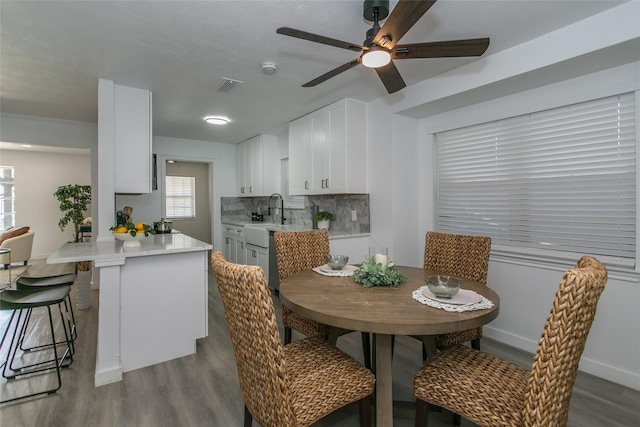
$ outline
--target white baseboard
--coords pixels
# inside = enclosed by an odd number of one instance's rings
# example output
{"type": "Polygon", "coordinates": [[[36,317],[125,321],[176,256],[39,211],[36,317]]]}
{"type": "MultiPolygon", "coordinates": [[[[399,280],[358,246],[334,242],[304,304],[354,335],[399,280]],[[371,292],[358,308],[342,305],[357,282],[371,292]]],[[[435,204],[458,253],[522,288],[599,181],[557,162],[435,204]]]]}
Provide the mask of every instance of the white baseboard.
{"type": "MultiPolygon", "coordinates": [[[[580,361],[580,365],[579,370],[584,372],[629,388],[640,391],[640,375],[630,372],[587,358],[583,356],[580,361]]],[[[490,338],[502,343],[531,353],[535,353],[538,343],[488,326],[483,326],[483,336],[490,338]]]]}

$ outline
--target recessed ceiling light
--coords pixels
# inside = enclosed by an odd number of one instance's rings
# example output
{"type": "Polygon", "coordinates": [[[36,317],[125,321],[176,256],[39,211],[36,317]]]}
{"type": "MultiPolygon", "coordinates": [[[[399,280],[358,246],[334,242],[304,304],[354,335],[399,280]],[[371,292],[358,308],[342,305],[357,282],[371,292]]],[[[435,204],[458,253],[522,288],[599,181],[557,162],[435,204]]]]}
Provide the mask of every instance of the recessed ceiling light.
{"type": "Polygon", "coordinates": [[[225,125],[229,123],[230,121],[228,118],[219,116],[208,116],[203,119],[207,122],[207,123],[217,125],[225,125]]]}
{"type": "Polygon", "coordinates": [[[22,147],[27,148],[32,148],[32,145],[28,144],[21,144],[22,147]]]}

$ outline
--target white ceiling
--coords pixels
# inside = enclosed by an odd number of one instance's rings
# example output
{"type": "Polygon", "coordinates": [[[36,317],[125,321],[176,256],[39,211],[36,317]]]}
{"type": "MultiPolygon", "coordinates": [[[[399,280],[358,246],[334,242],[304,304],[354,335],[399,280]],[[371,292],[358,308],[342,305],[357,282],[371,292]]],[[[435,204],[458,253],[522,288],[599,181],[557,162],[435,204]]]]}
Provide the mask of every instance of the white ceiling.
{"type": "MultiPolygon", "coordinates": [[[[302,84],[357,57],[357,53],[276,34],[277,27],[286,26],[361,45],[371,24],[362,18],[362,0],[336,1],[301,0],[297,1],[264,0],[248,1],[4,1],[0,2],[0,112],[4,113],[97,122],[97,87],[99,78],[112,80],[118,84],[151,90],[153,94],[153,125],[154,135],[228,143],[238,143],[260,133],[282,132],[289,121],[346,96],[367,101],[387,95],[374,70],[360,67],[347,71],[313,88],[301,88],[302,84]],[[230,77],[244,82],[227,93],[213,92],[222,77],[230,77]],[[205,115],[227,115],[233,122],[224,127],[207,125],[201,120],[205,115]],[[263,61],[275,62],[278,73],[270,76],[261,73],[260,66],[263,61]]],[[[610,0],[531,1],[527,0],[439,0],[401,40],[401,44],[483,37],[490,37],[491,43],[485,55],[490,55],[603,11],[623,2],[610,0]]],[[[467,58],[396,60],[396,65],[408,86],[475,60],[467,58]]]]}

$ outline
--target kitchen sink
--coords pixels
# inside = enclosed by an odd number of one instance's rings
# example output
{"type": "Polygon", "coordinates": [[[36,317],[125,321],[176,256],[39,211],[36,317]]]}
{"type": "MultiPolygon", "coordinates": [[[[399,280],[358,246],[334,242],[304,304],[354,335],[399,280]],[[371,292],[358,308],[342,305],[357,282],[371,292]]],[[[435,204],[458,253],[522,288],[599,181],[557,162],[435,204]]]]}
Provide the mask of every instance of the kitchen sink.
{"type": "Polygon", "coordinates": [[[287,224],[283,225],[270,223],[265,223],[261,224],[247,224],[244,228],[245,243],[261,247],[269,248],[269,232],[272,231],[276,232],[279,231],[306,231],[311,229],[309,227],[293,224],[287,224]]]}

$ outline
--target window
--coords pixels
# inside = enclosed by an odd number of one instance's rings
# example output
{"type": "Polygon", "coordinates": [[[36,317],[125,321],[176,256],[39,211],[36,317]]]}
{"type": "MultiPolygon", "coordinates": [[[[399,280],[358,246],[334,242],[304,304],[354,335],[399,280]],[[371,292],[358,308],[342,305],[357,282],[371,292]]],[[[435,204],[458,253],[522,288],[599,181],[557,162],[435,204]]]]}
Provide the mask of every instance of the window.
{"type": "Polygon", "coordinates": [[[515,251],[545,256],[549,250],[567,252],[575,259],[575,255],[588,254],[600,257],[606,262],[623,267],[634,267],[636,255],[636,169],[635,94],[629,93],[444,132],[436,134],[436,227],[439,231],[463,234],[487,235],[492,237],[493,244],[506,245],[515,251]]]}
{"type": "Polygon", "coordinates": [[[15,198],[14,175],[14,168],[10,166],[0,166],[0,230],[5,230],[11,227],[15,226],[15,198]]]}
{"type": "Polygon", "coordinates": [[[195,177],[171,176],[165,176],[165,195],[166,217],[172,219],[176,219],[195,218],[195,177]]]}

